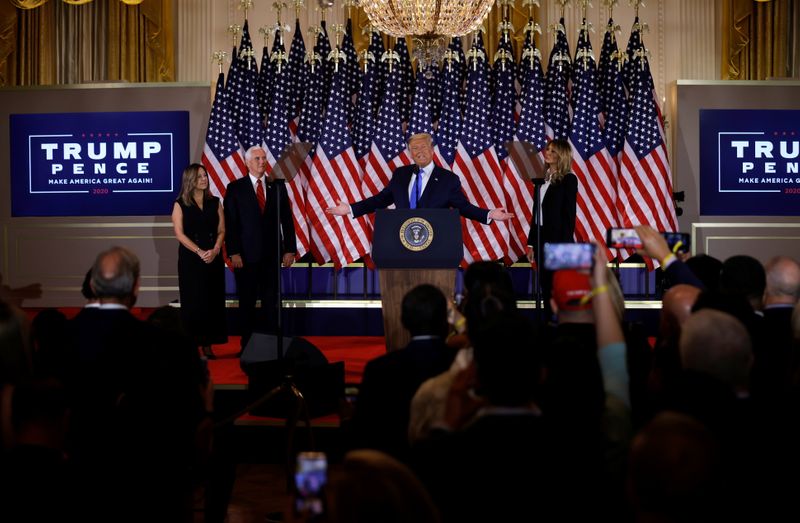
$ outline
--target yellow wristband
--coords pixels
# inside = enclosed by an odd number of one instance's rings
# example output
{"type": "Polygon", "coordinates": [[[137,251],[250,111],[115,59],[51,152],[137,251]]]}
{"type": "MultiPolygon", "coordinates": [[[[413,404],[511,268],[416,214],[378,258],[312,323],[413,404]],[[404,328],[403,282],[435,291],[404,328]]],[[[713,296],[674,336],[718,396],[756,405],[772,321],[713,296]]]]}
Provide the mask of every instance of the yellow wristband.
{"type": "Polygon", "coordinates": [[[603,293],[608,291],[608,285],[602,285],[595,288],[589,293],[583,296],[580,301],[580,305],[584,305],[590,301],[596,296],[603,293]]]}
{"type": "Polygon", "coordinates": [[[662,269],[665,269],[668,265],[670,263],[675,259],[676,259],[676,255],[673,253],[669,253],[668,255],[664,257],[661,261],[661,265],[662,269]]]}

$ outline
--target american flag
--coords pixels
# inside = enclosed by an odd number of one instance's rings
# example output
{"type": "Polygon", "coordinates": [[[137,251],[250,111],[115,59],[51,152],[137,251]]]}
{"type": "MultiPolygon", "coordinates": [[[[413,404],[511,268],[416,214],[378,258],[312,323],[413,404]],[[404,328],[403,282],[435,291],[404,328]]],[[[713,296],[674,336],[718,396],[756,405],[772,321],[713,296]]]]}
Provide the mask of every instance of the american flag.
{"type": "MultiPolygon", "coordinates": [[[[462,187],[468,200],[479,207],[491,209],[505,206],[505,200],[503,189],[503,174],[495,148],[491,127],[486,123],[495,120],[490,113],[490,95],[488,87],[488,70],[482,38],[479,32],[468,55],[476,58],[470,59],[467,85],[466,106],[462,131],[458,142],[453,170],[461,179],[462,187]]],[[[465,250],[464,262],[468,264],[478,260],[498,260],[506,257],[508,243],[508,228],[505,223],[494,221],[487,225],[462,218],[462,224],[464,228],[465,250]]]]}
{"type": "MultiPolygon", "coordinates": [[[[543,151],[547,144],[547,135],[543,112],[544,99],[543,86],[543,76],[539,59],[532,53],[536,43],[526,39],[525,49],[531,49],[530,53],[523,59],[519,72],[522,76],[521,80],[522,88],[520,101],[521,109],[514,140],[534,144],[539,151],[543,151]]],[[[534,188],[532,183],[526,183],[510,210],[515,216],[511,223],[510,247],[514,253],[520,248],[525,249],[532,219],[532,210],[534,198],[534,188]]],[[[508,165],[510,174],[506,176],[518,176],[517,165],[509,161],[508,165]]],[[[542,162],[544,161],[541,152],[539,152],[542,162]]]]}
{"type": "Polygon", "coordinates": [[[637,59],[635,64],[637,75],[631,95],[630,114],[627,133],[620,163],[620,187],[617,205],[622,224],[626,227],[641,224],[647,224],[661,231],[674,231],[678,227],[672,195],[671,173],[660,127],[660,120],[654,99],[649,71],[641,66],[641,60],[637,59]]]}
{"type": "MultiPolygon", "coordinates": [[[[289,125],[289,112],[288,107],[290,84],[289,74],[282,57],[287,58],[283,44],[276,33],[276,39],[271,57],[274,67],[272,78],[272,95],[268,114],[264,145],[267,156],[267,175],[271,174],[274,167],[284,150],[292,141],[289,125]]],[[[293,180],[285,185],[291,206],[297,242],[297,258],[303,257],[309,250],[310,241],[308,231],[308,225],[305,214],[305,195],[302,169],[293,180]]]]}
{"type": "Polygon", "coordinates": [[[403,165],[411,163],[410,157],[406,150],[399,110],[400,70],[395,67],[389,78],[382,104],[379,111],[376,131],[364,163],[364,173],[362,185],[363,197],[369,197],[375,195],[388,184],[394,170],[403,165]]]}
{"type": "Polygon", "coordinates": [[[569,139],[570,119],[567,94],[568,84],[571,74],[570,53],[564,25],[564,19],[561,18],[558,25],[556,41],[551,51],[545,82],[545,107],[544,111],[545,119],[552,133],[552,137],[558,139],[569,139]]]}
{"type": "Polygon", "coordinates": [[[275,70],[274,64],[270,63],[270,58],[277,48],[278,40],[277,32],[273,45],[271,54],[266,43],[262,49],[262,58],[258,74],[257,87],[257,94],[259,105],[259,112],[264,123],[270,108],[275,70]]]}
{"type": "MultiPolygon", "coordinates": [[[[306,81],[307,69],[304,65],[305,53],[306,51],[299,19],[297,19],[289,53],[289,61],[286,65],[289,85],[288,102],[289,116],[290,122],[299,117],[300,112],[306,88],[306,81]]],[[[296,125],[293,125],[293,134],[296,134],[296,125]]]]}
{"type": "Polygon", "coordinates": [[[352,19],[348,18],[347,22],[345,35],[341,47],[341,51],[345,53],[346,60],[339,64],[339,68],[344,70],[346,90],[345,91],[348,102],[348,122],[352,123],[354,118],[356,97],[361,87],[361,76],[358,65],[358,60],[354,44],[352,30],[352,19]]]}
{"type": "Polygon", "coordinates": [[[377,94],[377,84],[379,71],[373,62],[368,62],[367,67],[367,72],[363,74],[361,91],[356,101],[356,112],[352,128],[353,146],[356,156],[363,170],[366,156],[370,149],[377,127],[374,107],[377,94]]]}
{"type": "MultiPolygon", "coordinates": [[[[431,122],[438,122],[441,113],[442,97],[441,91],[442,75],[442,71],[440,66],[426,68],[424,74],[426,75],[425,79],[431,116],[431,122]]],[[[412,119],[413,117],[413,106],[412,108],[412,119]]]]}
{"type": "Polygon", "coordinates": [[[368,50],[374,57],[375,63],[371,66],[376,68],[376,75],[374,80],[373,93],[373,114],[377,115],[377,108],[379,107],[383,94],[388,76],[389,76],[388,63],[382,60],[382,58],[386,50],[381,33],[376,30],[370,30],[370,42],[368,50]]]}
{"type": "Polygon", "coordinates": [[[598,63],[598,95],[600,110],[603,115],[604,121],[608,114],[613,94],[615,73],[617,67],[616,62],[611,56],[618,51],[614,27],[613,19],[610,18],[607,24],[600,56],[598,63]]]}
{"type": "Polygon", "coordinates": [[[227,184],[241,176],[246,170],[244,159],[240,152],[239,145],[236,138],[227,98],[227,94],[224,84],[224,76],[221,72],[218,77],[214,101],[212,107],[201,161],[209,176],[211,192],[220,198],[224,197],[227,184]]]}
{"type": "MultiPolygon", "coordinates": [[[[613,159],[606,148],[598,117],[598,97],[596,89],[596,70],[586,29],[584,28],[580,45],[573,65],[576,80],[574,94],[575,109],[570,140],[573,150],[572,168],[579,181],[578,186],[576,221],[576,240],[581,241],[597,241],[600,245],[604,244],[607,228],[617,227],[616,206],[616,176],[613,159]]],[[[610,260],[611,254],[608,249],[605,253],[610,260]]]]}
{"type": "Polygon", "coordinates": [[[453,52],[458,57],[458,61],[446,62],[443,68],[442,93],[442,108],[438,126],[435,136],[435,148],[434,157],[437,164],[450,170],[455,159],[456,149],[462,128],[461,95],[463,83],[463,77],[465,69],[463,48],[459,36],[451,40],[448,50],[453,52]]]}
{"type": "Polygon", "coordinates": [[[604,127],[603,131],[607,148],[614,159],[618,169],[619,156],[624,144],[628,121],[628,100],[619,64],[618,50],[616,40],[613,35],[614,19],[609,19],[601,55],[600,68],[601,108],[605,115],[604,127]]]}
{"type": "Polygon", "coordinates": [[[326,26],[326,22],[324,20],[320,22],[320,28],[321,32],[318,36],[314,50],[321,58],[321,62],[320,67],[323,73],[322,79],[323,83],[321,92],[323,108],[327,107],[328,100],[331,90],[333,74],[334,74],[334,63],[328,60],[328,56],[332,50],[326,26]]]}
{"type": "MultiPolygon", "coordinates": [[[[307,71],[304,76],[307,82],[304,100],[300,114],[297,135],[297,140],[311,143],[316,147],[322,127],[322,99],[321,94],[323,78],[323,71],[316,64],[312,73],[310,64],[302,64],[303,69],[307,71]]],[[[309,248],[313,257],[318,264],[325,263],[330,258],[323,242],[313,226],[309,228],[310,242],[309,248]]],[[[313,162],[314,149],[312,149],[301,169],[301,177],[304,189],[305,201],[304,213],[310,223],[308,182],[313,162]]]]}
{"type": "Polygon", "coordinates": [[[340,201],[353,203],[362,199],[360,184],[360,170],[351,143],[351,138],[346,123],[344,72],[340,70],[334,77],[324,122],[310,172],[306,210],[312,225],[322,241],[336,268],[340,268],[369,253],[368,226],[364,217],[354,219],[349,216],[340,217],[326,214],[324,210],[340,201]]]}
{"type": "MultiPolygon", "coordinates": [[[[400,72],[400,88],[398,92],[398,106],[400,117],[403,122],[408,122],[411,111],[411,98],[414,91],[414,79],[413,70],[408,49],[405,38],[402,37],[397,39],[394,50],[400,56],[400,62],[396,66],[400,72]]],[[[388,90],[388,84],[386,88],[388,90]]]]}
{"type": "MultiPolygon", "coordinates": [[[[240,57],[231,67],[238,67],[239,75],[229,75],[229,84],[232,84],[230,89],[226,89],[229,95],[229,104],[238,108],[236,127],[237,138],[244,151],[255,145],[261,145],[263,140],[263,126],[259,109],[257,94],[258,71],[255,56],[248,59],[240,57]]],[[[240,48],[240,53],[253,50],[247,21],[245,21],[240,48]]]]}
{"type": "MultiPolygon", "coordinates": [[[[524,223],[526,218],[525,201],[531,190],[517,173],[508,155],[505,143],[514,139],[515,129],[516,96],[515,85],[515,72],[517,67],[514,61],[510,43],[501,40],[499,49],[507,52],[509,56],[506,60],[496,55],[493,69],[495,80],[495,89],[492,110],[495,146],[503,173],[504,206],[516,216],[507,222],[509,231],[509,261],[515,261],[525,254],[527,234],[526,229],[529,229],[529,223],[524,223]]],[[[530,215],[530,205],[527,205],[527,215],[530,215]]]]}
{"type": "Polygon", "coordinates": [[[410,120],[408,125],[407,134],[409,137],[415,134],[426,133],[432,136],[433,132],[431,111],[429,99],[429,84],[432,79],[426,77],[427,71],[435,70],[435,68],[423,72],[419,72],[415,84],[415,89],[410,120]]]}
{"type": "MultiPolygon", "coordinates": [[[[545,79],[540,58],[536,53],[536,43],[531,29],[527,29],[525,33],[525,42],[523,47],[521,59],[518,66],[517,77],[520,83],[520,100],[526,97],[526,93],[527,85],[533,77],[530,73],[531,69],[531,62],[533,62],[533,72],[541,90],[545,79]]],[[[533,23],[533,18],[528,21],[533,23]]]]}

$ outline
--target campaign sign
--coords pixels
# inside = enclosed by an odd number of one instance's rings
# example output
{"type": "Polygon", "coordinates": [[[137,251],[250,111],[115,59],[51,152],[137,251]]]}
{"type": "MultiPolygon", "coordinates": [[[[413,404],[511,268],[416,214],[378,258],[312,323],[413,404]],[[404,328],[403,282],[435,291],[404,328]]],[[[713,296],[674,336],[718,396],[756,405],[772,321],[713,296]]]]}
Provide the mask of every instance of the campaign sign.
{"type": "Polygon", "coordinates": [[[188,163],[189,139],[189,111],[165,112],[66,113],[58,114],[10,114],[12,216],[109,216],[170,214],[179,189],[182,172],[188,163]]]}
{"type": "Polygon", "coordinates": [[[794,216],[800,214],[800,110],[700,110],[700,214],[705,215],[731,215],[794,216]]]}

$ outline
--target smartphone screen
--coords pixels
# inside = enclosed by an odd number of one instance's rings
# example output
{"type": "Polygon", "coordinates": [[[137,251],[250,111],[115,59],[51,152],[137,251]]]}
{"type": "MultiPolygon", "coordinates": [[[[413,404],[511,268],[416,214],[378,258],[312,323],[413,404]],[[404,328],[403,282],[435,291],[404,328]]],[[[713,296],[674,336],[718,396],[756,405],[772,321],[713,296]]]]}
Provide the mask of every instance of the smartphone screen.
{"type": "Polygon", "coordinates": [[[691,251],[691,236],[689,233],[673,232],[664,232],[663,235],[666,240],[669,247],[672,252],[687,252],[691,251]]]}
{"type": "Polygon", "coordinates": [[[327,482],[327,459],[325,453],[319,452],[302,452],[298,454],[295,476],[295,500],[294,507],[296,517],[303,517],[312,520],[323,515],[325,510],[324,488],[327,482]]]}
{"type": "Polygon", "coordinates": [[[595,245],[590,243],[545,243],[544,248],[544,268],[548,270],[575,269],[591,269],[593,262],[595,249],[595,245]]]}
{"type": "Polygon", "coordinates": [[[637,249],[642,248],[642,243],[635,229],[633,228],[611,228],[607,230],[606,244],[609,248],[624,249],[637,249]]]}

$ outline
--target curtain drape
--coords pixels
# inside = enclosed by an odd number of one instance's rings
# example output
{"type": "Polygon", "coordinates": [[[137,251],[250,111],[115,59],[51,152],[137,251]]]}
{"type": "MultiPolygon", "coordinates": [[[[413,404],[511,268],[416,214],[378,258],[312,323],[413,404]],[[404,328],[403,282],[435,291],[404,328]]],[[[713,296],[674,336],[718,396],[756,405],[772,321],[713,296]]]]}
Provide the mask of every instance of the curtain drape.
{"type": "Polygon", "coordinates": [[[762,2],[751,0],[723,0],[722,57],[722,78],[736,80],[763,80],[770,77],[792,77],[789,43],[789,31],[793,16],[797,16],[797,12],[790,3],[795,0],[773,0],[762,2]]]}
{"type": "Polygon", "coordinates": [[[130,0],[87,2],[83,0],[6,0],[0,0],[0,86],[62,84],[113,81],[148,82],[175,81],[172,0],[130,0]]]}

